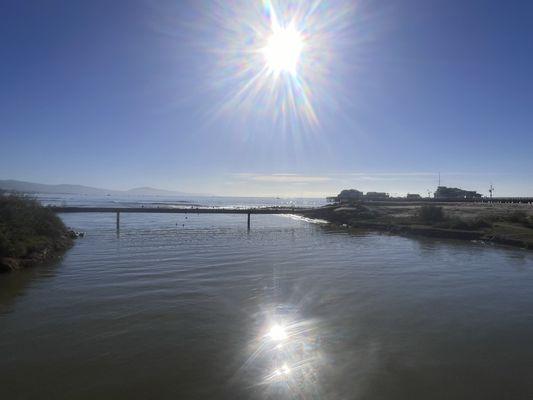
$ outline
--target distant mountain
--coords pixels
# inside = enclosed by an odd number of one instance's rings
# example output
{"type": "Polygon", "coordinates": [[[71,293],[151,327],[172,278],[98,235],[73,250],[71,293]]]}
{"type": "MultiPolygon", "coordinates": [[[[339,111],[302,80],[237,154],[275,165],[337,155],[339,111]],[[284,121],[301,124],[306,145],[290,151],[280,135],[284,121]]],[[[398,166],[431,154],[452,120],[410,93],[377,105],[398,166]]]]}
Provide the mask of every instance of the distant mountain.
{"type": "Polygon", "coordinates": [[[165,196],[193,195],[184,192],[172,191],[147,187],[134,188],[126,191],[111,190],[86,186],[66,184],[52,185],[12,180],[0,180],[0,189],[6,191],[28,193],[59,194],[71,194],[90,195],[101,196],[110,194],[113,195],[142,195],[165,196]]]}
{"type": "Polygon", "coordinates": [[[124,192],[124,193],[137,195],[169,195],[169,196],[174,195],[186,195],[187,193],[172,191],[167,190],[148,187],[141,187],[137,188],[130,189],[124,192]]]}
{"type": "Polygon", "coordinates": [[[62,184],[58,185],[51,185],[11,180],[0,180],[0,189],[10,191],[28,193],[37,193],[60,194],[77,194],[100,195],[110,193],[107,190],[79,185],[62,184]]]}

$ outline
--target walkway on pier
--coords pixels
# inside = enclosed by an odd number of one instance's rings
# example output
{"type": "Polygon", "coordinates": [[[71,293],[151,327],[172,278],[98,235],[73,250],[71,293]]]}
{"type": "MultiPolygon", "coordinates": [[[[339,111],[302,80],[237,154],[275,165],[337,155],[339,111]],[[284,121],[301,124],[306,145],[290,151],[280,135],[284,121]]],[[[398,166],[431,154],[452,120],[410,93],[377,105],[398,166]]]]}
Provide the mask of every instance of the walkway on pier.
{"type": "Polygon", "coordinates": [[[120,213],[150,213],[173,214],[242,214],[247,215],[247,226],[250,230],[251,218],[251,214],[301,214],[313,210],[313,208],[291,207],[247,208],[202,208],[198,207],[182,208],[154,207],[121,207],[117,208],[107,207],[74,207],[70,206],[60,207],[55,207],[51,206],[50,209],[57,213],[116,213],[116,221],[117,231],[120,227],[120,213]]]}

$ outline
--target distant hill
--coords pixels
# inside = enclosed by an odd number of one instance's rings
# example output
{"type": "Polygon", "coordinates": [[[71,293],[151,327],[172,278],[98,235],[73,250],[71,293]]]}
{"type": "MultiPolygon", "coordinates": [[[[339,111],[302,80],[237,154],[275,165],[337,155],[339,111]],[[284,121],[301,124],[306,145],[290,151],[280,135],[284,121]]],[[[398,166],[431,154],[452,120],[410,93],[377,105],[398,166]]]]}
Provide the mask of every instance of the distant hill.
{"type": "Polygon", "coordinates": [[[140,188],[136,188],[130,189],[124,192],[128,194],[143,195],[186,195],[186,193],[166,190],[149,187],[138,187],[140,188]]]}
{"type": "Polygon", "coordinates": [[[87,195],[104,196],[109,194],[114,195],[142,195],[165,196],[178,196],[193,195],[188,193],[160,189],[148,187],[142,187],[130,189],[125,191],[111,190],[80,185],[65,184],[53,185],[35,183],[13,180],[0,180],[0,189],[13,192],[30,193],[57,194],[76,194],[87,195]]]}

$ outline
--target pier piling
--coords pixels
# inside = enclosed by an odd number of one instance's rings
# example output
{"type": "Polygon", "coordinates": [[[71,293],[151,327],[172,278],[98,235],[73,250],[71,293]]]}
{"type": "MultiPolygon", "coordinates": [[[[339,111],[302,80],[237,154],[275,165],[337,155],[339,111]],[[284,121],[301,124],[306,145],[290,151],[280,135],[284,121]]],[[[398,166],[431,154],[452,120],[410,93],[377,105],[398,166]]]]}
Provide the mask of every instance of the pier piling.
{"type": "Polygon", "coordinates": [[[247,229],[250,230],[251,218],[251,213],[248,213],[247,216],[247,229]]]}

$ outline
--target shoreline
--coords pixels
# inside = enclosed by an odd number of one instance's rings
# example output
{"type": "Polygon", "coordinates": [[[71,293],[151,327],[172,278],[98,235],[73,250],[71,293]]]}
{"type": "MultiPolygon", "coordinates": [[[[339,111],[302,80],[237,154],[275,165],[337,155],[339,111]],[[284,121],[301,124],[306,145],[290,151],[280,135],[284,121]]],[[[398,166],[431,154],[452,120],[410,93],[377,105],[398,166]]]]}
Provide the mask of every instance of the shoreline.
{"type": "Polygon", "coordinates": [[[62,220],[50,210],[42,206],[37,200],[28,197],[11,195],[0,195],[0,272],[10,272],[44,263],[60,256],[73,245],[73,240],[77,237],[77,233],[66,227],[62,220]]]}
{"type": "Polygon", "coordinates": [[[9,256],[0,258],[0,273],[7,273],[17,271],[22,269],[36,267],[43,264],[61,259],[64,255],[74,244],[74,240],[78,235],[73,231],[69,231],[64,237],[52,244],[22,257],[9,257],[9,256]]]}
{"type": "Polygon", "coordinates": [[[446,216],[438,222],[432,223],[421,221],[417,214],[420,208],[415,206],[401,206],[386,204],[378,204],[360,203],[349,206],[333,205],[302,213],[306,217],[324,220],[333,225],[349,228],[370,230],[398,235],[452,239],[468,241],[478,241],[515,247],[529,250],[533,250],[533,218],[533,207],[525,208],[518,213],[514,205],[492,207],[491,205],[439,205],[446,216]],[[523,221],[518,220],[519,216],[523,221]]]}

